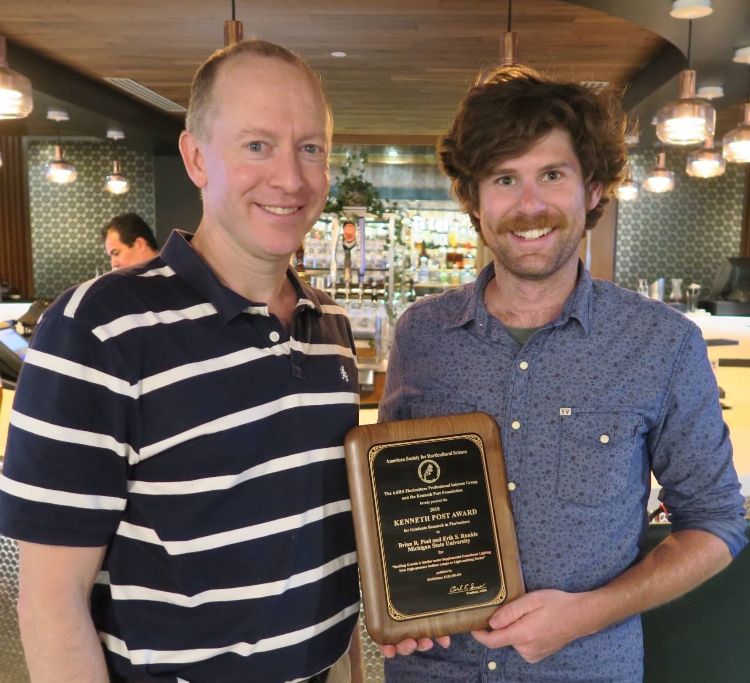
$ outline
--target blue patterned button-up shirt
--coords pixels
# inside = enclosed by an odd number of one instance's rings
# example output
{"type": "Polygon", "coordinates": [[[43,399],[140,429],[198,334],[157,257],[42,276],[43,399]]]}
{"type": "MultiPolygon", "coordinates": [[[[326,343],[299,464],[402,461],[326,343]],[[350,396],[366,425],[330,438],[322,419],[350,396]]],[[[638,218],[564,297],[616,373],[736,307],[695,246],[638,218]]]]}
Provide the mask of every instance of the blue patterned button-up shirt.
{"type": "MultiPolygon", "coordinates": [[[[746,544],[744,514],[727,428],[723,423],[716,384],[699,328],[677,311],[605,281],[593,280],[581,265],[578,280],[559,317],[534,333],[522,347],[486,309],[482,294],[495,273],[491,263],[473,284],[412,304],[398,323],[379,420],[384,421],[481,410],[494,416],[500,428],[526,590],[551,588],[577,593],[604,585],[637,561],[646,524],[651,472],[662,486],[660,497],[670,512],[674,530],[702,529],[722,538],[734,556],[746,544]]],[[[578,640],[538,664],[526,664],[511,647],[490,651],[467,635],[454,636],[452,647],[388,661],[389,679],[403,683],[422,681],[640,681],[642,677],[642,638],[639,617],[634,617],[592,636],[578,640]]]]}

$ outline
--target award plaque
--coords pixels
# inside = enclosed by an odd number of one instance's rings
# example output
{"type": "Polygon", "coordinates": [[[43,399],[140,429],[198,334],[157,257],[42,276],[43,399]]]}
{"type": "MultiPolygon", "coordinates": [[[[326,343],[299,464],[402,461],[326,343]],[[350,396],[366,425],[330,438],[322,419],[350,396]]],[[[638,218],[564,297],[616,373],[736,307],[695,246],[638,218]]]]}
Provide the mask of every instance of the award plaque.
{"type": "Polygon", "coordinates": [[[394,644],[406,638],[431,637],[487,628],[490,616],[503,603],[522,595],[524,589],[498,426],[490,415],[480,412],[361,426],[351,430],[346,437],[345,449],[367,630],[379,644],[394,644]]]}

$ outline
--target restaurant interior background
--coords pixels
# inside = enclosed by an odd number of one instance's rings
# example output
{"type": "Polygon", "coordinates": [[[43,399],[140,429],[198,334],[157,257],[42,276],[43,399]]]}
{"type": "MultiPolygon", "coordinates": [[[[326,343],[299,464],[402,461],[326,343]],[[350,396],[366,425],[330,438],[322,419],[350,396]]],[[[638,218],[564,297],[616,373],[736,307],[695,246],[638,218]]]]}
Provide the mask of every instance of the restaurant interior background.
{"type": "MultiPolygon", "coordinates": [[[[480,69],[495,65],[501,57],[501,38],[509,24],[508,0],[349,1],[188,1],[108,3],[0,0],[0,36],[6,37],[8,67],[31,79],[35,109],[24,119],[0,121],[0,149],[4,162],[0,177],[0,278],[25,299],[51,296],[108,268],[98,231],[108,218],[123,211],[137,211],[151,224],[162,242],[174,226],[194,230],[200,215],[200,198],[184,173],[176,148],[194,67],[223,43],[224,21],[236,16],[245,32],[298,49],[321,74],[334,111],[336,146],[331,171],[334,187],[344,153],[366,149],[370,156],[364,172],[385,200],[394,199],[402,216],[418,216],[431,206],[453,208],[447,183],[435,166],[434,141],[449,124],[460,97],[480,69]],[[79,174],[74,184],[60,185],[45,180],[44,169],[58,143],[79,174]],[[116,158],[129,182],[130,191],[118,196],[102,190],[116,158]],[[109,79],[126,79],[142,93],[154,92],[165,111],[114,86],[109,79]],[[66,111],[68,121],[48,120],[49,111],[66,111]],[[122,131],[124,139],[107,139],[107,131],[122,131]]],[[[733,61],[737,50],[750,46],[750,4],[745,0],[713,0],[713,13],[690,22],[670,16],[671,0],[592,1],[516,0],[509,22],[518,38],[518,59],[542,70],[600,87],[625,88],[624,102],[639,127],[639,138],[630,149],[634,180],[643,182],[661,149],[677,179],[673,192],[658,194],[641,191],[637,201],[619,203],[592,235],[594,273],[635,289],[639,278],[676,278],[708,288],[726,256],[748,255],[748,165],[730,163],[720,178],[694,178],[685,174],[685,160],[694,147],[661,146],[650,123],[660,107],[678,98],[678,74],[687,66],[687,52],[699,86],[721,86],[724,95],[712,102],[717,111],[716,144],[743,119],[750,65],[733,61]]]]}
{"type": "MultiPolygon", "coordinates": [[[[27,118],[0,120],[0,278],[5,299],[13,292],[24,301],[50,297],[109,268],[98,231],[111,216],[135,210],[155,227],[160,244],[175,226],[192,231],[200,220],[200,197],[184,172],[176,147],[194,69],[225,41],[225,21],[234,18],[243,24],[245,37],[255,36],[296,49],[320,73],[334,112],[334,152],[330,169],[334,196],[347,155],[369,154],[362,170],[398,221],[399,247],[392,250],[389,220],[367,220],[368,267],[344,296],[354,298],[354,325],[367,282],[372,300],[378,291],[402,301],[466,281],[477,262],[474,234],[450,197],[449,186],[436,164],[435,139],[448,128],[459,100],[478,72],[501,61],[503,33],[510,27],[518,39],[517,59],[545,72],[600,88],[624,89],[624,104],[639,128],[629,142],[632,177],[642,184],[662,151],[675,179],[674,190],[662,194],[641,190],[635,201],[613,201],[587,246],[592,272],[629,288],[665,277],[668,298],[671,278],[701,285],[705,294],[728,256],[750,256],[750,164],[729,163],[720,177],[700,178],[686,175],[687,156],[701,147],[664,145],[657,139],[652,121],[662,107],[678,99],[680,73],[688,67],[696,71],[698,88],[721,87],[723,95],[710,101],[717,111],[715,145],[720,151],[723,136],[740,127],[750,95],[750,2],[746,0],[515,0],[509,18],[509,0],[172,0],[95,3],[88,0],[0,0],[0,35],[6,39],[7,67],[31,80],[34,108],[27,118]],[[78,173],[75,183],[57,185],[45,178],[45,166],[54,157],[56,144],[78,173]],[[125,194],[112,194],[102,189],[116,159],[130,186],[125,194]],[[669,15],[674,6],[712,6],[714,12],[691,22],[669,15]],[[461,251],[460,268],[445,268],[446,254],[461,251]]],[[[335,289],[325,257],[333,219],[327,216],[304,245],[308,275],[335,289]]],[[[742,392],[750,418],[745,379],[733,375],[727,382],[742,392]]],[[[734,355],[750,359],[750,331],[734,355]]],[[[339,276],[344,254],[338,248],[339,276]]],[[[364,327],[379,321],[362,318],[364,327]]]]}

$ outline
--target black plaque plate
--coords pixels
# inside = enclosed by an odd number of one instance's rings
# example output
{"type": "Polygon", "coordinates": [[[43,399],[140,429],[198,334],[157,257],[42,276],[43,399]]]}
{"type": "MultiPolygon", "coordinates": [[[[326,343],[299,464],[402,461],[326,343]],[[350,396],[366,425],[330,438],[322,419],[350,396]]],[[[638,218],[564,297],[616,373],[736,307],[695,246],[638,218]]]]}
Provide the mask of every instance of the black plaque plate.
{"type": "Polygon", "coordinates": [[[386,584],[390,616],[396,620],[503,602],[506,593],[480,437],[474,433],[420,441],[374,446],[370,451],[370,464],[386,584]]]}

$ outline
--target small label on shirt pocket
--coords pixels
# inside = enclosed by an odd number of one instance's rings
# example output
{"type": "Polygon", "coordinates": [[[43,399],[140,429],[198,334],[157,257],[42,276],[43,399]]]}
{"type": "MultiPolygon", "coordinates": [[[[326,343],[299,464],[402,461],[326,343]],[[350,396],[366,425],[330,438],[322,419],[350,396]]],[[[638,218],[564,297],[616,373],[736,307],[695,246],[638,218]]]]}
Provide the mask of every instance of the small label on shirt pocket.
{"type": "Polygon", "coordinates": [[[584,506],[595,506],[621,493],[627,485],[629,471],[635,451],[637,434],[643,423],[643,417],[637,413],[620,411],[598,411],[594,412],[573,410],[571,415],[560,417],[561,430],[557,493],[561,498],[584,506]]]}

